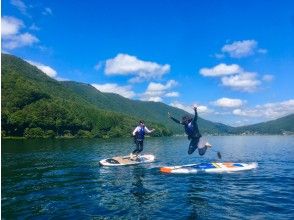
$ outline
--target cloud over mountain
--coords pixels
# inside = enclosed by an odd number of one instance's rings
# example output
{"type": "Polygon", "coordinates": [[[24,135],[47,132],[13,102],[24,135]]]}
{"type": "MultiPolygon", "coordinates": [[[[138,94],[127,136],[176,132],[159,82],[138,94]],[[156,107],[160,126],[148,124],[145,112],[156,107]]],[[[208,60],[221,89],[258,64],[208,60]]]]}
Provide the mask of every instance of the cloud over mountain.
{"type": "Polygon", "coordinates": [[[135,94],[132,90],[132,87],[130,86],[119,86],[118,84],[112,83],[107,83],[105,84],[92,84],[92,86],[96,88],[98,90],[102,92],[113,93],[114,93],[118,94],[127,98],[132,98],[136,95],[135,94]]]}
{"type": "Polygon", "coordinates": [[[157,79],[162,77],[162,76],[170,71],[170,65],[166,64],[162,65],[155,62],[145,61],[139,59],[135,56],[120,53],[115,57],[111,59],[106,60],[105,67],[105,74],[108,75],[130,75],[134,77],[129,81],[134,82],[140,82],[143,80],[157,79]]]}
{"type": "Polygon", "coordinates": [[[1,29],[2,41],[2,46],[4,49],[13,50],[13,49],[28,46],[30,46],[40,41],[39,40],[36,36],[35,36],[27,32],[25,32],[21,33],[21,29],[25,26],[22,20],[9,16],[5,16],[1,18],[1,23],[2,31],[1,29]]]}

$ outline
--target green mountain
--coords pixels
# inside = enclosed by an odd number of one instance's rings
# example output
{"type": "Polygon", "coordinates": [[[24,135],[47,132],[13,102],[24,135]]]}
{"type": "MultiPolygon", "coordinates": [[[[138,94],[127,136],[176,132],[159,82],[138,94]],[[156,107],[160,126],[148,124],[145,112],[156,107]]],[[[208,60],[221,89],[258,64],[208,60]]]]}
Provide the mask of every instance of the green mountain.
{"type": "MultiPolygon", "coordinates": [[[[148,102],[128,99],[116,94],[110,93],[102,93],[89,84],[68,81],[60,82],[49,77],[37,68],[33,66],[21,59],[11,55],[2,54],[2,85],[1,89],[2,93],[1,101],[2,111],[2,136],[49,137],[63,136],[72,137],[113,137],[130,136],[131,132],[139,120],[144,120],[149,128],[155,128],[156,132],[152,135],[157,136],[176,134],[183,134],[183,127],[168,119],[167,112],[169,112],[175,117],[180,119],[184,115],[189,114],[180,109],[169,106],[163,103],[155,102],[148,102]]],[[[222,134],[263,133],[277,134],[293,132],[293,115],[288,118],[254,125],[235,128],[219,123],[214,123],[199,117],[198,123],[202,134],[222,134]]]]}
{"type": "MultiPolygon", "coordinates": [[[[2,131],[1,136],[52,137],[58,136],[77,137],[111,137],[130,136],[131,131],[136,125],[139,119],[133,116],[100,109],[81,96],[72,91],[63,84],[49,77],[41,71],[23,60],[10,55],[2,54],[2,75],[1,79],[2,83],[1,88],[2,95],[1,99],[2,113],[1,117],[2,125],[2,131]]],[[[170,130],[156,122],[149,122],[147,118],[148,124],[157,130],[152,135],[159,136],[171,134],[170,130]]]]}
{"type": "Polygon", "coordinates": [[[240,134],[294,134],[294,114],[292,114],[278,119],[252,125],[244,126],[235,128],[233,132],[233,133],[240,134]]]}
{"type": "MultiPolygon", "coordinates": [[[[175,117],[180,119],[183,115],[187,115],[188,113],[180,109],[172,107],[163,103],[157,102],[150,102],[135,100],[128,99],[121,96],[117,94],[111,93],[103,93],[99,91],[92,86],[88,84],[78,83],[79,82],[63,81],[62,84],[73,92],[78,96],[80,96],[100,109],[109,110],[134,116],[143,119],[147,119],[164,125],[168,128],[175,133],[182,134],[183,132],[183,128],[171,120],[167,116],[167,112],[169,112],[175,117]]],[[[233,128],[219,123],[214,123],[204,119],[199,118],[198,122],[202,133],[205,134],[222,134],[233,128]]]]}

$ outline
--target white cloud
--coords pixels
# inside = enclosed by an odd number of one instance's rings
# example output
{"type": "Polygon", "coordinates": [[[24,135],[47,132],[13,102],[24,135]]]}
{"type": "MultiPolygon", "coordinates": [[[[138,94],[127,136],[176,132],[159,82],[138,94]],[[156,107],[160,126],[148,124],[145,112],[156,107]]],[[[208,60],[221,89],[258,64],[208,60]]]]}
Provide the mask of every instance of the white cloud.
{"type": "Polygon", "coordinates": [[[147,91],[155,92],[160,91],[164,91],[169,89],[177,85],[177,82],[174,80],[169,80],[165,85],[160,83],[155,83],[153,82],[149,83],[148,88],[147,86],[147,91]]]}
{"type": "Polygon", "coordinates": [[[57,76],[57,77],[54,78],[58,81],[70,81],[70,79],[57,76]]]}
{"type": "Polygon", "coordinates": [[[242,105],[246,102],[239,99],[232,99],[224,97],[222,98],[221,98],[213,102],[213,104],[220,107],[231,108],[238,108],[242,106],[242,105]]]}
{"type": "Polygon", "coordinates": [[[263,81],[270,82],[274,79],[274,76],[269,74],[267,74],[263,76],[262,79],[263,81]]]}
{"type": "Polygon", "coordinates": [[[206,113],[210,113],[213,111],[206,106],[200,105],[196,107],[198,108],[197,109],[198,113],[204,113],[202,114],[206,113]]]}
{"type": "Polygon", "coordinates": [[[233,113],[235,115],[247,117],[262,117],[270,119],[273,119],[281,117],[290,114],[294,113],[294,99],[290,99],[290,100],[283,101],[283,102],[269,103],[262,105],[258,105],[253,108],[249,109],[241,109],[239,108],[234,110],[233,113]]]}
{"type": "Polygon", "coordinates": [[[244,111],[240,109],[234,109],[233,112],[234,115],[243,116],[247,116],[247,115],[249,111],[248,109],[247,112],[247,113],[244,111]]]}
{"type": "Polygon", "coordinates": [[[108,83],[106,84],[92,84],[93,88],[94,87],[98,90],[102,92],[110,93],[114,93],[118,94],[127,98],[132,98],[136,95],[135,94],[132,90],[131,86],[120,86],[116,84],[108,83]]]}
{"type": "Polygon", "coordinates": [[[38,62],[27,60],[28,64],[29,62],[30,64],[35,66],[40,70],[50,77],[53,78],[57,77],[57,72],[52,68],[51,67],[38,62]]]}
{"type": "Polygon", "coordinates": [[[227,53],[231,56],[231,57],[236,58],[246,57],[254,54],[255,50],[257,47],[257,42],[254,40],[245,40],[241,41],[236,41],[231,44],[227,44],[222,47],[222,52],[227,53]]]}
{"type": "Polygon", "coordinates": [[[147,98],[149,99],[145,101],[161,102],[163,101],[161,97],[149,97],[151,98],[147,98]]]}
{"type": "Polygon", "coordinates": [[[154,62],[139,60],[137,57],[126,54],[119,54],[114,58],[106,60],[105,70],[105,74],[108,75],[132,75],[135,77],[131,79],[131,82],[139,82],[143,80],[148,80],[162,77],[162,76],[170,71],[170,65],[167,64],[163,65],[158,64],[154,62]]]}
{"type": "Polygon", "coordinates": [[[22,21],[16,18],[7,16],[3,16],[1,21],[2,29],[2,45],[4,49],[12,50],[13,49],[26,46],[30,46],[34,44],[35,43],[39,42],[38,38],[31,34],[26,32],[27,33],[20,33],[20,29],[25,26],[24,25],[22,21]]]}
{"type": "Polygon", "coordinates": [[[229,65],[222,63],[210,68],[204,68],[200,69],[200,74],[204,76],[208,76],[215,77],[229,75],[235,74],[239,73],[243,71],[241,67],[239,65],[235,64],[229,65]]]}
{"type": "Polygon", "coordinates": [[[168,97],[179,97],[179,93],[177,92],[168,92],[170,93],[166,93],[165,96],[168,97]]]}
{"type": "Polygon", "coordinates": [[[47,7],[46,7],[42,13],[44,15],[52,15],[53,14],[51,8],[47,7]]]}
{"type": "Polygon", "coordinates": [[[27,15],[27,7],[23,1],[19,0],[12,0],[10,1],[12,5],[16,7],[22,14],[27,15]]]}
{"type": "MultiPolygon", "coordinates": [[[[245,92],[253,92],[257,90],[258,86],[260,86],[262,81],[258,79],[258,74],[254,72],[247,72],[242,68],[239,65],[235,64],[229,65],[221,63],[211,68],[203,68],[199,71],[203,76],[220,77],[221,81],[221,85],[228,87],[234,90],[237,90],[245,92]]],[[[273,75],[264,75],[262,79],[264,81],[269,81],[273,80],[273,75]]]]}
{"type": "Polygon", "coordinates": [[[171,105],[170,106],[178,108],[183,110],[189,113],[193,114],[194,112],[193,108],[192,106],[188,106],[183,104],[179,102],[173,102],[169,104],[171,105]]]}
{"type": "Polygon", "coordinates": [[[225,116],[226,115],[231,115],[232,113],[233,112],[224,111],[220,112],[216,111],[214,111],[214,114],[217,115],[225,116]]]}
{"type": "Polygon", "coordinates": [[[142,100],[146,100],[151,101],[158,100],[162,101],[162,97],[164,96],[169,97],[174,97],[179,94],[176,92],[170,92],[169,90],[176,86],[178,83],[174,80],[169,80],[166,84],[156,83],[153,82],[149,83],[149,84],[145,92],[141,97],[142,100]]]}
{"type": "Polygon", "coordinates": [[[22,34],[16,35],[12,35],[8,37],[3,40],[3,48],[12,50],[13,49],[22,47],[26,46],[30,46],[34,44],[35,43],[39,42],[38,38],[33,35],[29,33],[24,33],[22,34]]]}
{"type": "Polygon", "coordinates": [[[255,54],[256,53],[266,54],[267,52],[267,50],[266,49],[258,48],[258,42],[254,40],[244,40],[242,41],[236,41],[230,44],[227,44],[223,46],[221,50],[224,54],[227,53],[230,57],[234,58],[238,58],[247,57],[255,54]]]}
{"type": "Polygon", "coordinates": [[[7,16],[3,16],[1,20],[1,32],[2,38],[4,38],[9,37],[9,36],[18,34],[20,30],[24,25],[22,21],[14,17],[7,16]]]}
{"type": "MultiPolygon", "coordinates": [[[[193,106],[195,105],[185,105],[181,103],[176,101],[177,102],[174,102],[170,103],[170,106],[178,108],[183,110],[189,113],[194,114],[194,111],[193,106]]],[[[202,105],[196,105],[197,107],[197,112],[200,113],[204,113],[202,114],[209,113],[213,112],[214,111],[210,109],[206,106],[202,105]]]]}
{"type": "Polygon", "coordinates": [[[261,83],[256,77],[257,77],[257,74],[255,73],[245,72],[238,75],[224,77],[221,79],[222,85],[229,87],[235,90],[238,90],[246,92],[254,92],[261,83]]]}

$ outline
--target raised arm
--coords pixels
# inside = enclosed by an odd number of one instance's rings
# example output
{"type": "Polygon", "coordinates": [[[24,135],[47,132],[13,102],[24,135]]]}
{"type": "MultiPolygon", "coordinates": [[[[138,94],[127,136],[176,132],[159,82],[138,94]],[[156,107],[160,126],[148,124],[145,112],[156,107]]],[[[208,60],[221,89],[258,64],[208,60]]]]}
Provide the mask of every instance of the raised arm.
{"type": "Polygon", "coordinates": [[[171,116],[169,112],[168,113],[168,117],[174,121],[175,122],[179,124],[182,124],[181,121],[178,120],[171,116]]]}
{"type": "Polygon", "coordinates": [[[195,114],[193,119],[193,123],[196,123],[198,119],[197,107],[195,106],[193,107],[194,111],[195,114]]]}

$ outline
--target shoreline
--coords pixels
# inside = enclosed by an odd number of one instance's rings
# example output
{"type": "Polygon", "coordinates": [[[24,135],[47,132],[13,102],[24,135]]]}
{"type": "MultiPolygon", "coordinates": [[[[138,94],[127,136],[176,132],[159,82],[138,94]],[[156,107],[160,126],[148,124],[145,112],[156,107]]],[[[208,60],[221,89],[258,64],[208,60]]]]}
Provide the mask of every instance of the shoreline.
{"type": "MultiPolygon", "coordinates": [[[[1,137],[1,140],[50,140],[48,139],[57,140],[61,140],[80,139],[92,139],[107,140],[111,139],[128,138],[133,138],[131,137],[124,137],[126,136],[118,137],[109,137],[105,138],[97,137],[57,137],[51,138],[53,137],[44,138],[46,137],[33,138],[19,137],[9,136],[7,137],[1,137]]],[[[249,136],[247,137],[254,136],[294,136],[294,132],[293,134],[204,134],[201,136],[249,136]]],[[[166,136],[157,136],[153,137],[149,136],[146,136],[146,138],[152,138],[171,137],[187,137],[187,135],[181,134],[174,134],[176,135],[166,136]]]]}

